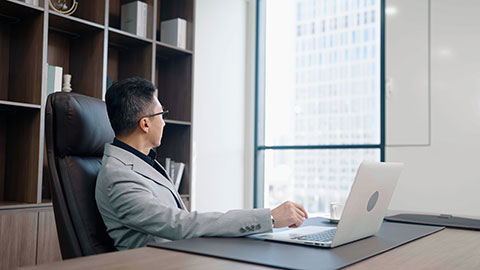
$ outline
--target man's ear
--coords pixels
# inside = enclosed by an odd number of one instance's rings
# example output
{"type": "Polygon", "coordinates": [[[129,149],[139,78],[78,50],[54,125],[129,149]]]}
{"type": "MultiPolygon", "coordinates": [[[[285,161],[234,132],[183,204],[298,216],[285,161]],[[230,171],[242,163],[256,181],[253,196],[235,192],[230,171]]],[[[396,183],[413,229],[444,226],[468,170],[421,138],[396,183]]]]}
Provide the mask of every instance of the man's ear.
{"type": "Polygon", "coordinates": [[[148,119],[148,118],[145,117],[140,120],[138,126],[139,124],[140,129],[145,133],[147,133],[149,131],[150,123],[148,119]]]}

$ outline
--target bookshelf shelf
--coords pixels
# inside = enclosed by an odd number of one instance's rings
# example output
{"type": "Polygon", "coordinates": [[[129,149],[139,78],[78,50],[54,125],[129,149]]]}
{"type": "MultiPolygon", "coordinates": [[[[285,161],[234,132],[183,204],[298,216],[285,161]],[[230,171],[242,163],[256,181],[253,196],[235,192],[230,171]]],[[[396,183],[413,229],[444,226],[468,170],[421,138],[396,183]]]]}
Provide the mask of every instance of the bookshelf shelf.
{"type": "Polygon", "coordinates": [[[115,28],[109,27],[109,43],[112,44],[117,44],[121,46],[134,46],[150,44],[153,42],[151,39],[140,37],[142,36],[135,35],[131,33],[120,30],[115,28]]]}
{"type": "Polygon", "coordinates": [[[0,100],[0,111],[14,110],[23,109],[41,109],[41,105],[33,104],[18,102],[6,101],[0,100]]]}
{"type": "MultiPolygon", "coordinates": [[[[42,59],[43,25],[44,13],[34,12],[29,15],[24,17],[20,17],[14,21],[9,20],[5,21],[0,20],[0,60],[0,68],[1,72],[0,77],[0,100],[34,104],[41,105],[42,69],[41,71],[42,59]],[[32,44],[38,44],[38,46],[32,46],[32,44]]],[[[28,10],[34,10],[29,7],[28,10]]]]}
{"type": "Polygon", "coordinates": [[[0,1],[0,14],[4,16],[15,18],[24,18],[33,14],[38,14],[43,13],[44,9],[43,7],[42,9],[43,3],[39,6],[30,5],[20,1],[14,0],[3,0],[5,1],[0,1]]]}
{"type": "Polygon", "coordinates": [[[78,36],[73,36],[67,33],[57,31],[53,29],[49,29],[48,38],[48,55],[47,64],[55,66],[59,66],[63,68],[63,74],[72,74],[72,79],[71,83],[73,91],[90,96],[98,98],[102,98],[102,83],[103,61],[103,52],[104,34],[102,30],[97,29],[93,29],[78,36]]]}
{"type": "Polygon", "coordinates": [[[30,207],[37,205],[35,204],[22,202],[14,201],[0,201],[0,210],[9,209],[27,208],[30,207]]]}
{"type": "Polygon", "coordinates": [[[112,78],[113,82],[116,82],[123,79],[136,76],[146,78],[151,78],[152,70],[151,72],[152,58],[152,45],[146,44],[142,46],[120,48],[112,46],[109,46],[108,51],[108,64],[107,77],[112,78]]]}
{"type": "Polygon", "coordinates": [[[23,209],[36,208],[40,208],[51,207],[52,203],[51,202],[33,203],[29,203],[14,201],[0,201],[0,210],[12,210],[23,209]]]}
{"type": "Polygon", "coordinates": [[[190,50],[187,50],[176,47],[169,44],[163,43],[159,41],[156,41],[156,45],[157,55],[156,53],[157,58],[163,59],[167,59],[175,57],[180,56],[192,55],[194,53],[190,50]]]}
{"type": "Polygon", "coordinates": [[[82,35],[84,33],[95,31],[100,31],[105,29],[104,25],[102,25],[72,16],[67,16],[53,11],[49,11],[49,28],[58,30],[60,32],[64,32],[73,36],[74,37],[82,35]]]}
{"type": "Polygon", "coordinates": [[[159,89],[159,98],[163,105],[169,108],[170,111],[168,117],[175,120],[189,122],[191,121],[192,95],[192,70],[193,66],[192,59],[192,55],[187,55],[183,56],[178,56],[174,58],[163,59],[157,58],[156,65],[155,75],[157,79],[155,80],[157,88],[159,89]]]}
{"type": "MultiPolygon", "coordinates": [[[[175,161],[184,163],[185,167],[179,191],[188,208],[192,199],[191,183],[192,151],[192,106],[194,41],[194,12],[195,0],[141,0],[148,4],[147,29],[152,29],[145,38],[120,30],[121,5],[132,0],[80,0],[76,11],[70,15],[64,15],[51,9],[47,0],[39,0],[39,6],[33,6],[17,0],[0,0],[0,187],[0,215],[5,212],[9,213],[52,210],[51,196],[49,192],[49,178],[44,145],[45,106],[48,84],[48,65],[63,67],[63,74],[72,74],[71,86],[74,92],[101,99],[107,90],[106,83],[136,76],[148,79],[159,89],[159,99],[170,111],[167,119],[161,146],[157,149],[159,162],[168,157],[175,161]],[[159,41],[161,21],[178,17],[187,20],[187,49],[181,49],[159,41]]],[[[17,262],[9,258],[5,260],[0,259],[0,269],[14,268],[20,265],[5,265],[5,262],[17,262]]],[[[38,239],[23,239],[30,243],[38,239]]],[[[11,258],[20,255],[10,253],[11,258]]]]}
{"type": "Polygon", "coordinates": [[[41,112],[37,109],[4,111],[0,113],[0,201],[16,201],[24,203],[38,203],[37,195],[39,188],[38,178],[39,152],[40,119],[41,112]]]}

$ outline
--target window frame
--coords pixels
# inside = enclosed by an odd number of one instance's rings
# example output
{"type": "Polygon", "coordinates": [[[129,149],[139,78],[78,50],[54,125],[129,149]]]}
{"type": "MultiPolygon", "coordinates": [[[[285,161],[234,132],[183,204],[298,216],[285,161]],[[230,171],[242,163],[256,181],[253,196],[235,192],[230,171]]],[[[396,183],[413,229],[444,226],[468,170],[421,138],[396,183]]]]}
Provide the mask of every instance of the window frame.
{"type": "Polygon", "coordinates": [[[264,208],[264,172],[265,150],[275,150],[279,151],[286,150],[307,150],[330,149],[380,149],[380,161],[385,162],[385,112],[386,114],[385,105],[385,0],[379,0],[380,8],[380,107],[380,144],[324,145],[265,145],[265,48],[265,26],[266,0],[256,0],[256,17],[255,50],[255,69],[254,120],[254,179],[253,202],[254,208],[264,208]]]}

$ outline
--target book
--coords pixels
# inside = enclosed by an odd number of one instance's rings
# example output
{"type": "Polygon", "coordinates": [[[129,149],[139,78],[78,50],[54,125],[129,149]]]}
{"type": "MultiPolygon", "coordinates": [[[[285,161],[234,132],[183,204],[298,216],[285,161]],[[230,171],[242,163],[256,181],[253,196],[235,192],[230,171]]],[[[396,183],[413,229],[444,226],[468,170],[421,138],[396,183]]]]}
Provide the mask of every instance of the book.
{"type": "Polygon", "coordinates": [[[163,21],[161,23],[160,41],[172,45],[179,48],[186,49],[186,36],[187,24],[186,20],[179,18],[163,21]]]}
{"type": "Polygon", "coordinates": [[[51,94],[55,92],[60,92],[62,89],[62,84],[63,68],[61,67],[49,65],[47,64],[48,65],[47,90],[47,95],[51,94]]]}
{"type": "Polygon", "coordinates": [[[171,159],[170,166],[170,173],[169,175],[172,180],[172,183],[174,183],[175,177],[175,164],[176,162],[172,160],[171,159]]]}
{"type": "Polygon", "coordinates": [[[20,0],[22,2],[26,2],[24,3],[32,5],[36,6],[39,6],[39,0],[20,0]]]}
{"type": "Polygon", "coordinates": [[[180,184],[182,179],[183,173],[185,166],[185,164],[181,162],[176,162],[175,165],[175,178],[174,183],[177,190],[178,192],[180,184]]]}
{"type": "MultiPolygon", "coordinates": [[[[165,170],[168,176],[170,177],[170,171],[171,165],[170,167],[171,159],[172,158],[166,157],[165,160],[165,170]]],[[[172,180],[173,182],[173,179],[172,180]]]]}
{"type": "Polygon", "coordinates": [[[148,4],[140,1],[135,1],[121,5],[121,30],[140,36],[146,38],[147,36],[147,28],[148,8],[148,4]]]}

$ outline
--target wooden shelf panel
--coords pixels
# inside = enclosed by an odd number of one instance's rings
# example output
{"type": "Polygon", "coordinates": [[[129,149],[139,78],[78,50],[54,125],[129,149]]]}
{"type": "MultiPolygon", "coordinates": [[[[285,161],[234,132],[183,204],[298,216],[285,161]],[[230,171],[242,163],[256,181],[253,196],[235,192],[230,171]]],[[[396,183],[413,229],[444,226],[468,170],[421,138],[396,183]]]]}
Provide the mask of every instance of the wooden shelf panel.
{"type": "Polygon", "coordinates": [[[152,44],[153,40],[132,34],[115,28],[109,27],[109,45],[127,49],[130,47],[135,46],[142,46],[150,44],[152,44]]]}
{"type": "Polygon", "coordinates": [[[141,77],[152,81],[153,41],[147,42],[141,40],[135,39],[112,32],[109,32],[109,42],[107,72],[107,77],[112,79],[114,83],[126,78],[133,77],[141,77]],[[122,46],[115,42],[121,42],[122,46]],[[114,40],[112,45],[112,36],[114,40]]]}
{"type": "Polygon", "coordinates": [[[33,12],[28,16],[12,23],[10,22],[0,21],[0,60],[0,71],[0,100],[34,104],[40,105],[41,101],[42,71],[43,31],[43,22],[44,16],[43,12],[33,12]]]}
{"type": "Polygon", "coordinates": [[[39,157],[40,127],[40,110],[34,109],[14,111],[0,113],[0,201],[17,201],[27,203],[37,203],[39,157]]]}
{"type": "Polygon", "coordinates": [[[38,214],[38,211],[32,210],[23,210],[21,211],[4,211],[0,212],[0,224],[1,228],[0,233],[0,241],[2,244],[2,252],[0,255],[0,265],[2,269],[16,269],[19,267],[35,264],[36,254],[38,214]]]}
{"type": "MultiPolygon", "coordinates": [[[[103,30],[88,25],[89,30],[76,37],[54,30],[50,30],[48,34],[48,55],[47,64],[55,66],[59,66],[63,68],[63,74],[71,74],[72,78],[71,83],[73,91],[79,93],[101,99],[102,95],[103,54],[104,34],[103,30]]],[[[87,25],[76,22],[72,20],[65,21],[72,23],[78,27],[87,27],[87,25]]]]}
{"type": "Polygon", "coordinates": [[[170,157],[176,161],[187,163],[189,163],[190,155],[190,139],[191,127],[182,125],[166,125],[163,132],[162,142],[159,148],[157,148],[157,152],[162,161],[166,157],[170,157]]]}
{"type": "MultiPolygon", "coordinates": [[[[103,49],[104,39],[104,26],[97,23],[73,16],[67,16],[53,11],[49,11],[48,59],[47,63],[51,65],[63,67],[63,74],[72,74],[72,80],[71,82],[73,91],[90,96],[98,98],[102,98],[103,49]]],[[[86,3],[81,2],[79,6],[86,3]]]]}
{"type": "Polygon", "coordinates": [[[82,19],[71,16],[67,16],[53,11],[49,11],[49,29],[64,33],[71,36],[73,38],[79,38],[82,34],[87,33],[94,31],[99,31],[104,30],[104,26],[99,24],[82,19]]]}
{"type": "Polygon", "coordinates": [[[152,76],[151,65],[152,67],[153,45],[153,40],[148,39],[123,31],[113,28],[109,28],[108,39],[109,50],[108,54],[107,77],[112,78],[113,82],[114,83],[126,78],[133,77],[142,77],[151,80],[152,76]]]}
{"type": "Polygon", "coordinates": [[[36,6],[30,5],[20,1],[14,0],[5,0],[0,2],[0,12],[1,16],[0,17],[3,20],[9,20],[12,22],[23,19],[36,14],[37,15],[43,13],[44,9],[42,8],[43,4],[36,6]]]}
{"type": "Polygon", "coordinates": [[[29,203],[14,201],[0,201],[0,208],[1,210],[8,209],[12,209],[27,208],[38,205],[36,204],[29,203]]]}
{"type": "Polygon", "coordinates": [[[192,70],[193,68],[192,55],[184,56],[162,60],[157,59],[155,76],[156,76],[155,84],[159,92],[159,100],[169,111],[168,118],[180,121],[191,122],[192,92],[192,70]]]}
{"type": "Polygon", "coordinates": [[[53,207],[51,202],[33,203],[29,203],[14,201],[0,201],[0,210],[13,210],[22,209],[41,208],[49,208],[53,207]]]}
{"type": "Polygon", "coordinates": [[[175,57],[188,55],[192,55],[193,53],[192,51],[183,49],[164,43],[157,41],[156,42],[156,57],[159,58],[167,59],[175,57]]]}
{"type": "MultiPolygon", "coordinates": [[[[79,19],[84,22],[90,22],[99,25],[104,25],[105,21],[105,10],[106,0],[83,0],[77,1],[78,5],[76,11],[71,15],[66,16],[73,19],[74,20],[78,18],[79,19]]],[[[55,11],[49,6],[49,14],[55,14],[61,16],[65,16],[64,15],[55,11]]]]}
{"type": "Polygon", "coordinates": [[[159,2],[158,9],[159,7],[159,14],[157,14],[157,18],[158,18],[160,22],[163,21],[176,18],[180,18],[184,19],[188,22],[193,22],[194,14],[194,0],[158,0],[159,2]]]}
{"type": "Polygon", "coordinates": [[[0,111],[20,110],[23,109],[40,109],[41,107],[41,105],[27,103],[17,102],[8,101],[0,100],[0,111]]]}

